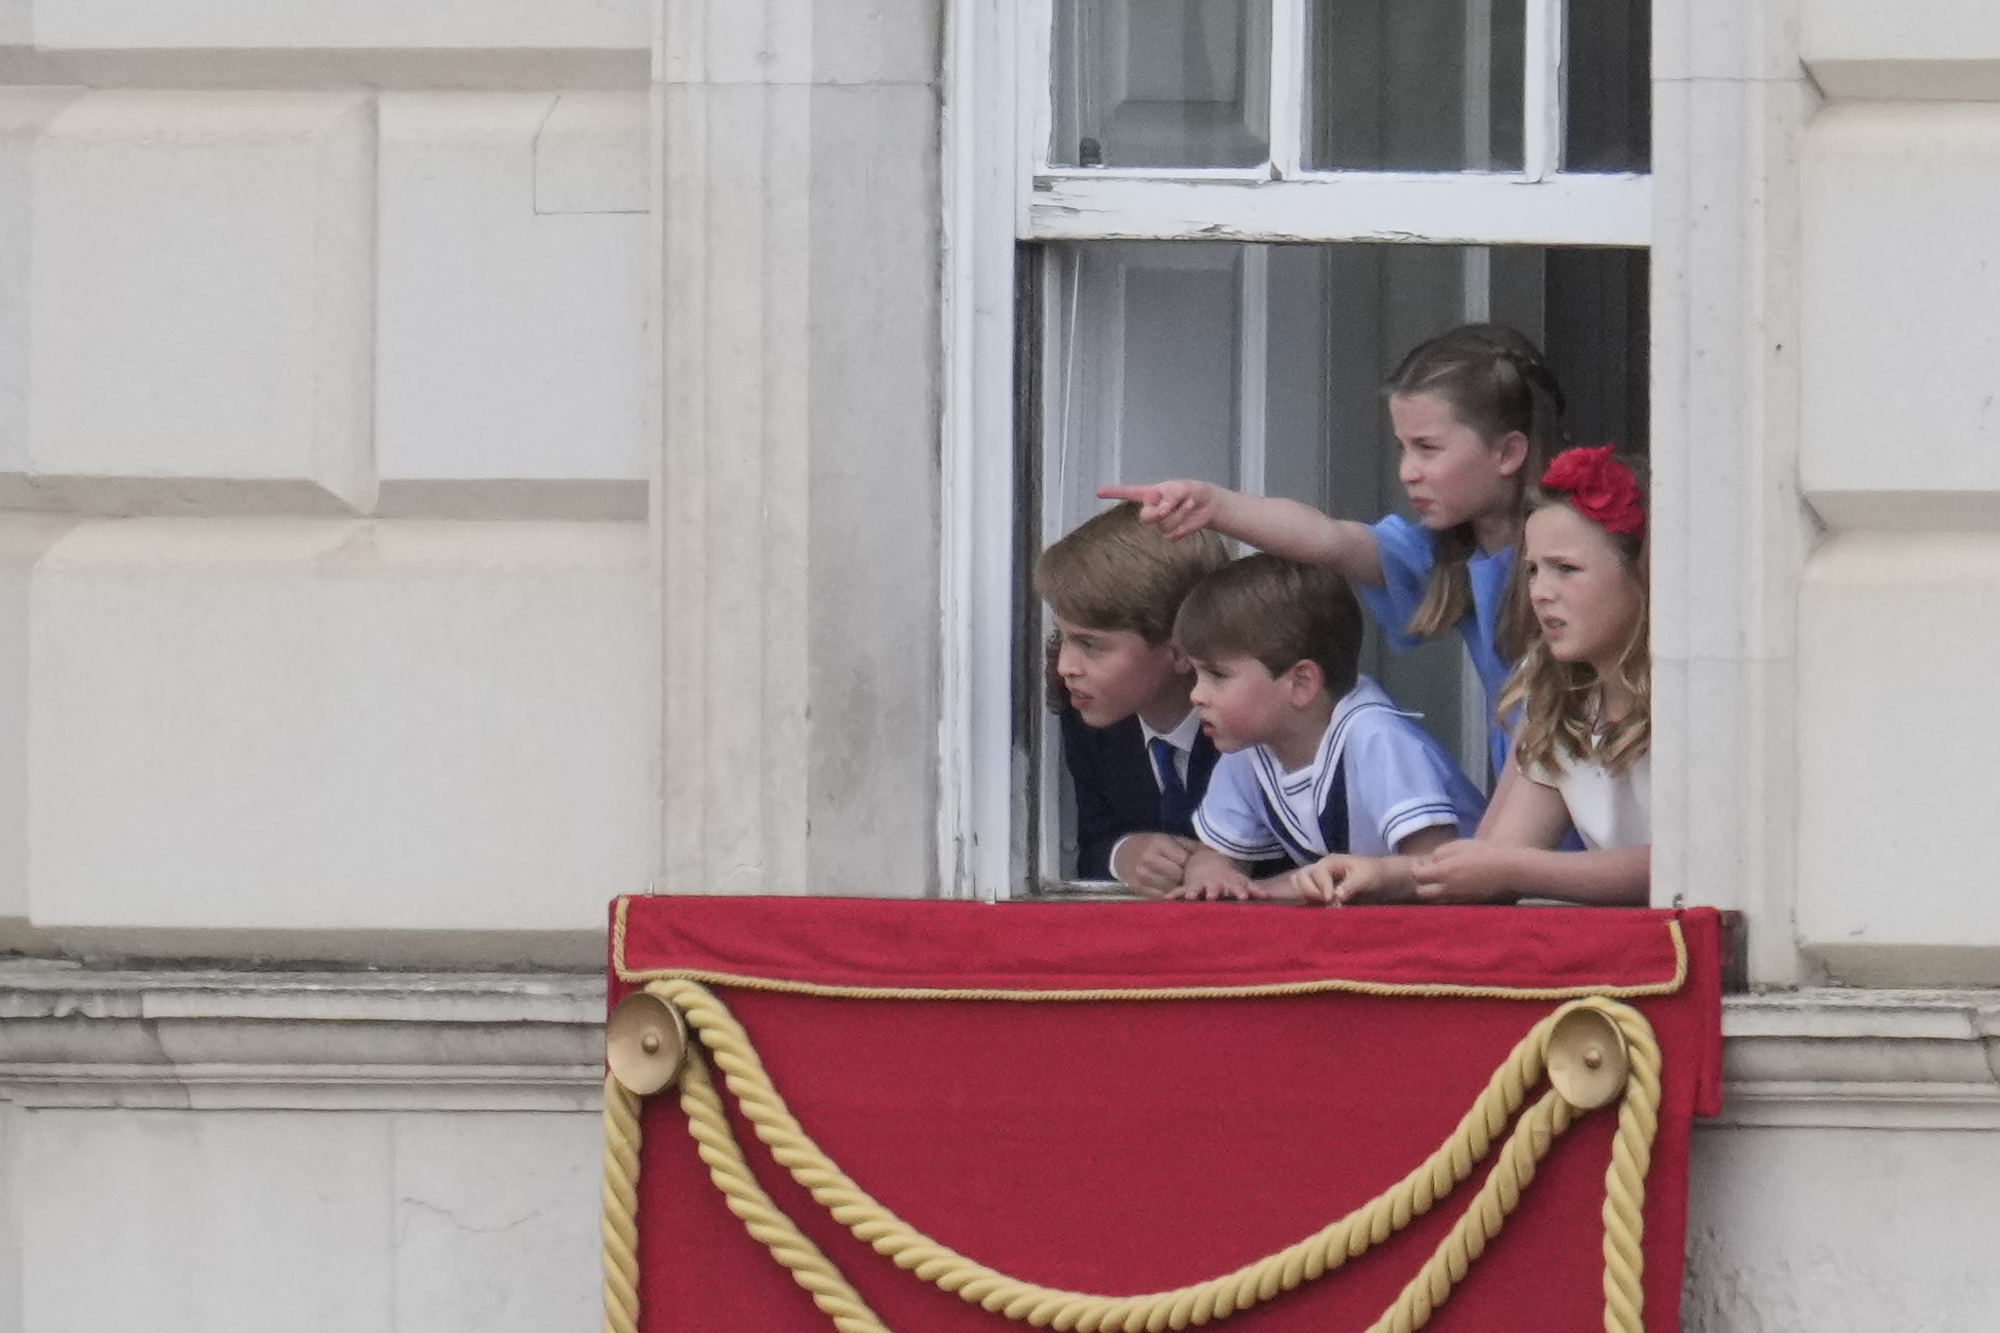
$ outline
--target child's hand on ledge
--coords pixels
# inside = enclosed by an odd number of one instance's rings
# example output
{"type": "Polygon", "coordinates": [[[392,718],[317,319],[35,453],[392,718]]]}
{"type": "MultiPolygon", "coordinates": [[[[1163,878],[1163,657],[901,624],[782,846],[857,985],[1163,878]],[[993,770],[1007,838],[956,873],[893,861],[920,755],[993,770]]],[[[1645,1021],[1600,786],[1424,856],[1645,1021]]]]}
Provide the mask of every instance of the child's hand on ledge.
{"type": "Polygon", "coordinates": [[[1197,847],[1188,857],[1181,886],[1167,893],[1168,898],[1190,900],[1220,900],[1226,898],[1242,900],[1266,896],[1253,885],[1239,864],[1206,847],[1197,847]]]}
{"type": "Polygon", "coordinates": [[[1462,839],[1449,842],[1427,855],[1415,859],[1412,866],[1417,899],[1435,903],[1481,903],[1512,900],[1518,895],[1521,879],[1518,848],[1489,841],[1462,839]]]}
{"type": "Polygon", "coordinates": [[[1135,833],[1121,840],[1114,852],[1112,867],[1115,878],[1146,897],[1162,898],[1182,886],[1186,866],[1191,854],[1199,848],[1199,844],[1167,833],[1135,833]]]}
{"type": "Polygon", "coordinates": [[[1339,905],[1355,902],[1409,901],[1413,891],[1410,857],[1368,857],[1334,853],[1296,872],[1305,902],[1339,905]]]}

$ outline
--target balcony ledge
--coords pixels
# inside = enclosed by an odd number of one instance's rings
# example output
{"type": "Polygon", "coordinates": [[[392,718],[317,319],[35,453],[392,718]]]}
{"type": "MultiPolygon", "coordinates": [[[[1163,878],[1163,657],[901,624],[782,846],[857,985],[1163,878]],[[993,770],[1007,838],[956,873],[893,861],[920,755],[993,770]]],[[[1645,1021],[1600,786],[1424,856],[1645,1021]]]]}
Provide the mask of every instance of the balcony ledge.
{"type": "MultiPolygon", "coordinates": [[[[103,970],[65,962],[23,959],[0,963],[0,1099],[26,1106],[233,1109],[505,1109],[586,1112],[599,1106],[604,985],[599,975],[561,972],[502,973],[232,970],[103,970]]],[[[1811,990],[1727,997],[1724,1013],[1725,1108],[1719,1126],[2000,1129],[2000,990],[1811,990]]]]}

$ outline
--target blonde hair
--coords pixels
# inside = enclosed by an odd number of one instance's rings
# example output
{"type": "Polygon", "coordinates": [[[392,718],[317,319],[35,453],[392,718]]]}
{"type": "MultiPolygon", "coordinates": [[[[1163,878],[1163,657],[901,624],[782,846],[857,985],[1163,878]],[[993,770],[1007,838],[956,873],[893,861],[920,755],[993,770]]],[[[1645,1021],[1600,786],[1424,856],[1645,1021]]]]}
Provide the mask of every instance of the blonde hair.
{"type": "MultiPolygon", "coordinates": [[[[1516,532],[1530,510],[1532,491],[1529,481],[1568,443],[1561,420],[1566,399],[1537,345],[1517,330],[1501,324],[1469,324],[1452,329],[1412,349],[1383,386],[1385,394],[1394,398],[1429,392],[1445,400],[1459,421],[1476,432],[1489,445],[1511,432],[1522,433],[1529,447],[1517,479],[1516,532]]],[[[1433,638],[1450,631],[1475,612],[1468,563],[1478,547],[1473,526],[1469,521],[1433,535],[1433,562],[1422,598],[1405,631],[1415,638],[1433,638]]],[[[1496,647],[1505,661],[1520,655],[1533,635],[1533,618],[1515,598],[1516,576],[1511,573],[1495,628],[1496,647]]]]}
{"type": "MultiPolygon", "coordinates": [[[[1503,718],[1520,707],[1523,718],[1514,738],[1515,761],[1524,772],[1538,765],[1553,772],[1565,769],[1572,760],[1587,758],[1614,774],[1624,773],[1650,750],[1649,541],[1647,529],[1635,534],[1605,532],[1635,581],[1640,602],[1636,625],[1615,662],[1616,684],[1631,694],[1633,707],[1599,733],[1599,675],[1586,663],[1556,661],[1545,639],[1536,632],[1499,694],[1496,711],[1503,718]]],[[[1644,511],[1650,512],[1649,484],[1644,462],[1621,455],[1616,459],[1632,472],[1644,511]]],[[[1534,624],[1525,575],[1509,584],[1515,611],[1534,624]]],[[[1570,505],[1567,495],[1536,492],[1532,509],[1570,505]]],[[[1518,574],[1527,561],[1517,556],[1514,570],[1518,574]]]]}
{"type": "Polygon", "coordinates": [[[1137,633],[1150,645],[1161,645],[1172,637],[1175,616],[1185,596],[1203,577],[1229,563],[1222,539],[1206,529],[1175,541],[1139,521],[1140,506],[1127,501],[1093,517],[1047,548],[1036,561],[1032,579],[1036,591],[1059,617],[1081,626],[1108,631],[1125,630],[1137,633]]]}

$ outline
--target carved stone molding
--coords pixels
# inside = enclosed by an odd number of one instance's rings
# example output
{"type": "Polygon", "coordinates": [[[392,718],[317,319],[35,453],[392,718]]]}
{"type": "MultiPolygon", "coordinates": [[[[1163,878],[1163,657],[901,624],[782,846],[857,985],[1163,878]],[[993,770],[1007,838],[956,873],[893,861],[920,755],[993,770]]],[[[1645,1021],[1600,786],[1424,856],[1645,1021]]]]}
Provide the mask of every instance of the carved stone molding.
{"type": "MultiPolygon", "coordinates": [[[[600,1091],[604,992],[601,977],[579,974],[154,971],[112,971],[23,959],[0,965],[0,1098],[26,1106],[365,1110],[434,1109],[594,1110],[600,1091]]],[[[2000,991],[1810,991],[1729,997],[1725,1004],[1725,1111],[1715,1127],[2000,1128],[2000,991]]]]}
{"type": "Polygon", "coordinates": [[[600,1103],[604,986],[600,977],[574,974],[342,973],[183,971],[100,971],[63,963],[28,961],[0,965],[0,1099],[26,1105],[163,1109],[470,1110],[593,1111],[600,1103]]]}

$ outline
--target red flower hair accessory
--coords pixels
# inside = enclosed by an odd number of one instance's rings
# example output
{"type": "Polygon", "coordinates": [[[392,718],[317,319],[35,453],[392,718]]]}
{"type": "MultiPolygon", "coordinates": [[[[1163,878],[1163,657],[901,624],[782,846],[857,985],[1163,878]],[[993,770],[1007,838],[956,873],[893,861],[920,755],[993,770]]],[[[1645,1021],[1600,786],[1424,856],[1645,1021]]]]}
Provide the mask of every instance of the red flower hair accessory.
{"type": "Polygon", "coordinates": [[[1613,456],[1613,445],[1573,448],[1555,456],[1541,480],[1542,489],[1567,495],[1574,509],[1612,533],[1635,534],[1644,530],[1645,516],[1638,486],[1631,470],[1613,456]]]}

